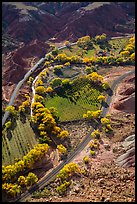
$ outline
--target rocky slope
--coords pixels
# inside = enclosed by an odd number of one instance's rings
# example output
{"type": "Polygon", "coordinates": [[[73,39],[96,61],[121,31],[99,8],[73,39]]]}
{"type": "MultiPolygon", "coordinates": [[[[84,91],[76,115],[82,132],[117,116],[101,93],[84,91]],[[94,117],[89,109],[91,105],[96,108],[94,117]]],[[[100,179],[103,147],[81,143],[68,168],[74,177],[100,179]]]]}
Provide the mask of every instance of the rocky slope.
{"type": "Polygon", "coordinates": [[[122,111],[129,113],[135,113],[135,75],[131,76],[130,76],[124,80],[118,88],[117,91],[117,97],[114,103],[112,104],[113,108],[117,110],[122,111]]]}
{"type": "Polygon", "coordinates": [[[22,44],[19,48],[6,54],[4,57],[3,63],[2,82],[2,90],[3,92],[2,99],[8,102],[12,93],[15,88],[16,84],[21,80],[23,79],[23,77],[30,68],[31,67],[33,66],[38,59],[45,55],[45,54],[49,48],[49,45],[46,43],[36,40],[26,45],[22,44]]]}
{"type": "Polygon", "coordinates": [[[54,37],[56,38],[56,41],[60,41],[68,39],[70,40],[74,40],[84,35],[94,36],[97,34],[101,34],[104,32],[109,35],[113,36],[120,35],[124,33],[130,33],[134,30],[125,25],[134,18],[135,13],[134,8],[135,7],[134,2],[127,3],[109,2],[47,2],[3,2],[2,9],[2,13],[3,25],[4,32],[10,35],[14,38],[19,40],[27,42],[36,39],[43,40],[47,40],[54,37]]]}

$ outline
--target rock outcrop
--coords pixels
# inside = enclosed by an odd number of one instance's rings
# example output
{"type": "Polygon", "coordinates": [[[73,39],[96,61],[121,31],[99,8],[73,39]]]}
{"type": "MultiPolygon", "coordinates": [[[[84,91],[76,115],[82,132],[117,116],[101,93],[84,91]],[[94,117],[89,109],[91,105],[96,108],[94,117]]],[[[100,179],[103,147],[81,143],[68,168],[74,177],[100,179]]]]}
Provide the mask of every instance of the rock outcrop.
{"type": "Polygon", "coordinates": [[[117,100],[112,104],[113,108],[117,110],[122,111],[129,113],[135,113],[135,75],[131,76],[130,76],[126,78],[123,82],[121,86],[120,85],[117,91],[117,100]]]}
{"type": "Polygon", "coordinates": [[[39,2],[3,2],[2,11],[2,16],[3,22],[4,32],[10,35],[17,40],[25,42],[29,42],[36,39],[45,41],[50,39],[54,37],[56,42],[67,40],[75,41],[77,39],[85,35],[89,35],[93,37],[98,34],[105,33],[110,36],[118,36],[122,34],[128,33],[132,33],[134,29],[134,26],[127,26],[127,22],[134,25],[134,22],[130,19],[134,19],[135,11],[135,6],[134,2],[127,3],[125,2],[121,3],[115,2],[108,2],[110,3],[102,2],[39,2]]]}
{"type": "Polygon", "coordinates": [[[26,45],[23,44],[22,47],[21,47],[17,49],[16,50],[4,55],[4,59],[3,74],[2,86],[3,94],[3,100],[5,100],[8,102],[12,93],[15,88],[16,84],[21,80],[23,79],[23,77],[26,73],[33,65],[32,60],[38,61],[38,59],[45,55],[45,54],[49,48],[49,45],[43,42],[41,42],[37,40],[34,41],[26,45]]]}
{"type": "Polygon", "coordinates": [[[118,157],[116,160],[116,162],[119,166],[124,167],[128,167],[135,166],[135,135],[132,135],[128,136],[122,144],[122,145],[124,148],[126,152],[118,157]]]}

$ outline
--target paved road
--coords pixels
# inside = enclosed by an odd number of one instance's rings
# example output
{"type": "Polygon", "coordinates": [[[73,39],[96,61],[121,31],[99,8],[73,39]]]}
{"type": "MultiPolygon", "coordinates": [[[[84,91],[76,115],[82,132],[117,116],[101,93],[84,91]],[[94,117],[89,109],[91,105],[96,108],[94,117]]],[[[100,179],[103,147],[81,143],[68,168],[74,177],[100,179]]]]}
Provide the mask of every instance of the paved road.
{"type": "MultiPolygon", "coordinates": [[[[70,162],[75,158],[75,156],[79,154],[89,142],[91,139],[91,132],[95,131],[94,130],[93,127],[90,133],[89,133],[81,143],[75,150],[66,160],[61,163],[54,169],[45,177],[38,182],[34,187],[30,188],[30,190],[21,195],[16,201],[21,202],[26,201],[24,200],[32,195],[30,194],[37,190],[42,188],[46,185],[52,180],[55,178],[58,173],[64,166],[65,165],[70,162]]],[[[112,86],[111,85],[111,90],[114,91],[117,85],[126,77],[136,72],[134,71],[130,71],[121,76],[116,80],[114,82],[112,86]]],[[[110,102],[111,104],[111,98],[113,94],[110,95],[109,94],[106,101],[108,105],[108,107],[105,108],[104,106],[102,109],[102,116],[103,118],[106,114],[109,108],[110,102]]],[[[98,122],[97,127],[99,124],[98,122]]]]}

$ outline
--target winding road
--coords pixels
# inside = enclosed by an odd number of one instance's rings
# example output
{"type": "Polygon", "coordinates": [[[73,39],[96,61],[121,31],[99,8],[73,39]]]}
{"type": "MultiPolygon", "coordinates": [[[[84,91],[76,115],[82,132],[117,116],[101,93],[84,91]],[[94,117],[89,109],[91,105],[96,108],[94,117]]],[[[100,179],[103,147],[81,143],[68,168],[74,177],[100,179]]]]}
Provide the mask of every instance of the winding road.
{"type": "MultiPolygon", "coordinates": [[[[91,133],[92,131],[93,133],[94,129],[93,127],[91,131],[84,139],[76,148],[72,154],[64,161],[61,163],[46,176],[41,179],[35,186],[31,187],[28,191],[24,193],[17,199],[16,198],[16,202],[24,202],[26,198],[30,197],[33,192],[46,186],[50,181],[54,179],[59,172],[64,166],[65,165],[73,160],[84,148],[91,140],[91,133]]],[[[109,108],[109,106],[111,102],[111,98],[116,87],[123,79],[132,74],[135,73],[135,70],[133,70],[128,72],[127,72],[123,75],[118,78],[118,79],[114,81],[111,87],[112,93],[107,97],[106,102],[108,105],[107,107],[103,107],[102,110],[102,115],[100,116],[104,117],[106,114],[109,108]]],[[[98,122],[97,127],[99,124],[98,122]]]]}
{"type": "MultiPolygon", "coordinates": [[[[17,94],[22,85],[28,78],[36,69],[40,64],[46,60],[47,55],[51,53],[52,52],[50,52],[46,54],[45,57],[40,59],[30,70],[26,73],[24,77],[17,85],[13,93],[12,92],[12,96],[11,96],[9,104],[8,103],[7,107],[13,105],[15,98],[16,100],[17,94]]],[[[5,123],[9,115],[9,113],[10,112],[6,111],[2,119],[2,128],[5,123]]],[[[123,38],[123,36],[118,36],[120,37],[112,37],[108,39],[119,39],[123,38]]],[[[63,49],[67,47],[65,44],[64,46],[58,47],[58,51],[59,50],[63,49]]],[[[73,42],[75,43],[72,43],[68,46],[72,46],[77,44],[77,42],[73,42]]],[[[134,35],[128,35],[124,37],[131,38],[134,35]]],[[[32,115],[32,112],[31,113],[32,115]]]]}

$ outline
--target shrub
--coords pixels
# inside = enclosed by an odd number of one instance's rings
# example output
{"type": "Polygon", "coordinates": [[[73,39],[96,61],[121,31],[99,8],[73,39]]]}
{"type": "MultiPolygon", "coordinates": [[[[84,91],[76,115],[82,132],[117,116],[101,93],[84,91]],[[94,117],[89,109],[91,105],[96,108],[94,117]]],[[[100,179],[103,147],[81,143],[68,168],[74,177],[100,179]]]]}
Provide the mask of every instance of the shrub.
{"type": "Polygon", "coordinates": [[[98,99],[99,102],[104,102],[105,100],[105,96],[101,95],[99,95],[97,99],[98,99]]]}
{"type": "Polygon", "coordinates": [[[80,167],[79,169],[78,164],[72,162],[68,164],[67,164],[61,169],[57,175],[57,178],[61,178],[59,179],[64,180],[66,179],[73,175],[75,174],[73,173],[79,173],[80,171],[80,167]]]}
{"type": "Polygon", "coordinates": [[[90,150],[90,153],[93,157],[95,155],[95,151],[94,150],[90,150]]]}
{"type": "Polygon", "coordinates": [[[50,85],[48,88],[47,86],[46,92],[49,93],[53,92],[53,89],[50,85]]]}
{"type": "Polygon", "coordinates": [[[94,130],[91,134],[92,138],[100,139],[98,138],[100,138],[100,134],[98,129],[96,130],[94,130]]]}
{"type": "Polygon", "coordinates": [[[67,188],[70,184],[71,183],[65,180],[61,185],[56,188],[56,191],[61,195],[62,195],[66,192],[67,188]]]}
{"type": "Polygon", "coordinates": [[[11,121],[7,121],[9,122],[5,123],[6,128],[9,129],[11,127],[12,123],[11,121]]]}
{"type": "Polygon", "coordinates": [[[102,87],[104,90],[108,90],[110,87],[108,83],[108,82],[105,81],[102,83],[102,87]]]}
{"type": "Polygon", "coordinates": [[[62,131],[61,131],[59,135],[57,137],[64,139],[64,138],[68,137],[69,134],[68,131],[64,130],[62,131]]]}
{"type": "Polygon", "coordinates": [[[86,73],[89,74],[93,71],[92,70],[90,67],[86,67],[85,70],[86,73]]]}
{"type": "Polygon", "coordinates": [[[69,67],[70,66],[70,62],[66,62],[64,65],[64,66],[69,67]]]}
{"type": "Polygon", "coordinates": [[[85,164],[89,163],[89,158],[86,156],[84,156],[83,160],[85,164]]]}
{"type": "Polygon", "coordinates": [[[38,88],[37,86],[35,90],[36,94],[43,94],[45,92],[45,88],[42,86],[38,86],[38,88]]]}
{"type": "Polygon", "coordinates": [[[103,117],[102,119],[101,117],[101,124],[104,125],[109,124],[110,123],[110,119],[106,118],[107,117],[103,117]]]}
{"type": "Polygon", "coordinates": [[[59,78],[54,78],[50,83],[50,84],[52,87],[53,88],[54,88],[62,84],[62,80],[59,78]]]}
{"type": "Polygon", "coordinates": [[[66,154],[67,153],[67,149],[61,144],[56,146],[58,147],[57,148],[60,154],[66,154]]]}

